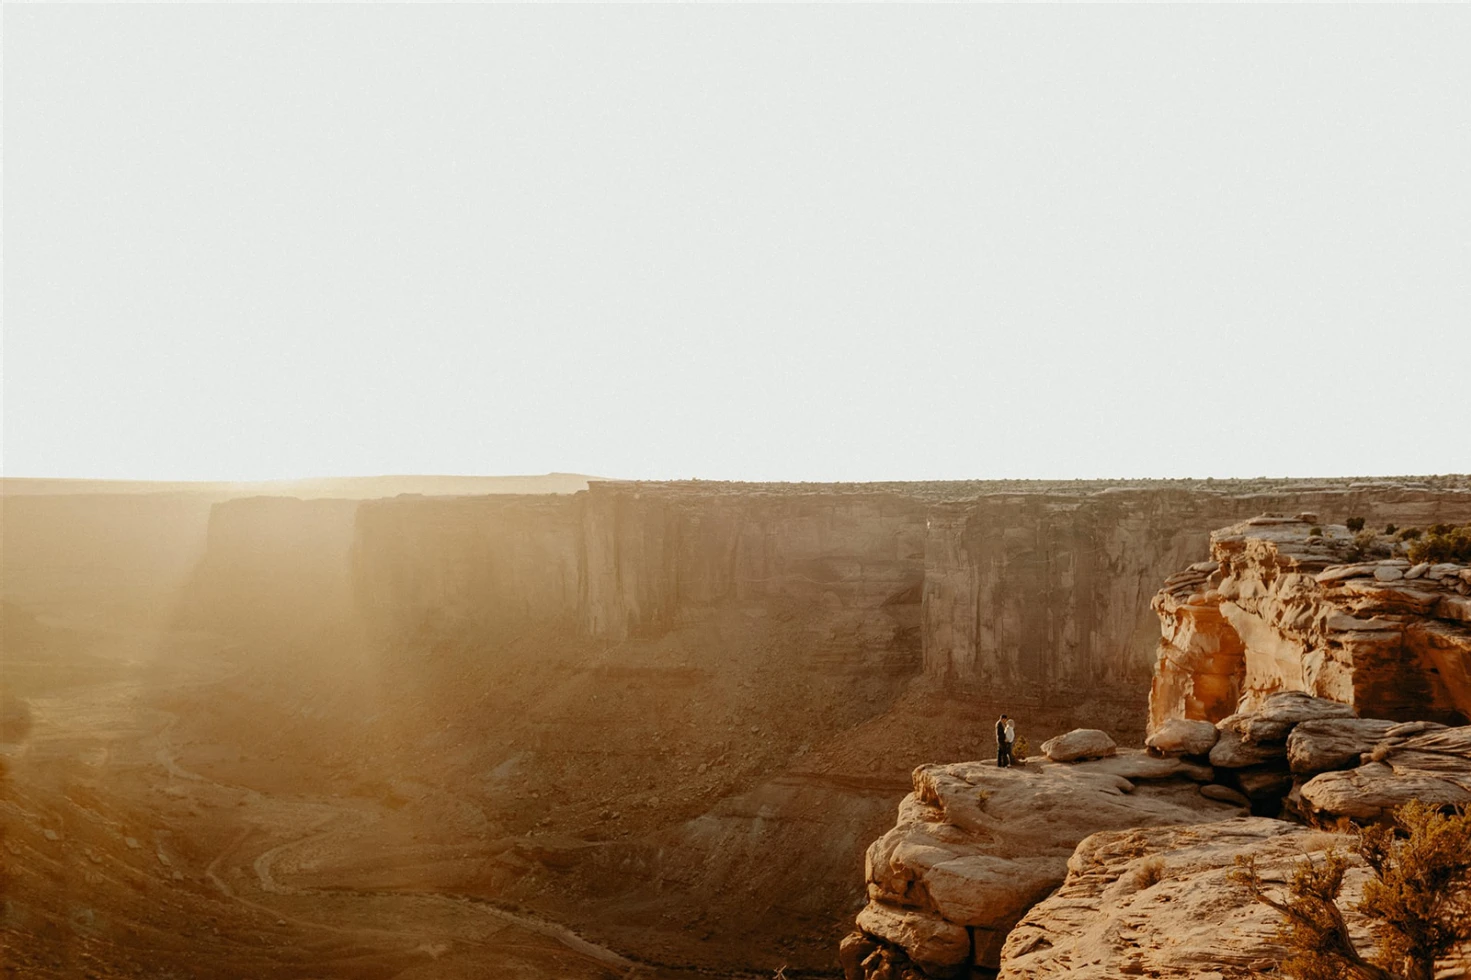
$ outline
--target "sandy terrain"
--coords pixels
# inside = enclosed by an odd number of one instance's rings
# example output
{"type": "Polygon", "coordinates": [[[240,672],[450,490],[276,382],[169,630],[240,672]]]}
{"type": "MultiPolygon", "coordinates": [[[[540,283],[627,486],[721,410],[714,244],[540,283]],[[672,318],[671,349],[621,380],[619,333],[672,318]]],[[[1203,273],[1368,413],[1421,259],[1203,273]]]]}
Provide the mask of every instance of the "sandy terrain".
{"type": "MultiPolygon", "coordinates": [[[[213,778],[180,761],[187,753],[219,759],[247,757],[249,745],[192,742],[184,753],[180,708],[203,710],[242,673],[240,649],[210,635],[68,629],[68,623],[43,623],[53,643],[38,656],[5,660],[7,695],[27,698],[32,716],[29,737],[6,747],[8,779],[0,806],[4,864],[3,968],[8,975],[30,977],[587,977],[665,976],[669,972],[638,965],[552,922],[504,908],[483,897],[345,885],[312,869],[383,865],[381,852],[414,836],[392,806],[380,800],[326,793],[270,792],[213,778]]],[[[446,835],[425,846],[446,861],[468,858],[468,842],[446,835]]],[[[265,765],[258,774],[280,780],[282,767],[265,765]]]]}

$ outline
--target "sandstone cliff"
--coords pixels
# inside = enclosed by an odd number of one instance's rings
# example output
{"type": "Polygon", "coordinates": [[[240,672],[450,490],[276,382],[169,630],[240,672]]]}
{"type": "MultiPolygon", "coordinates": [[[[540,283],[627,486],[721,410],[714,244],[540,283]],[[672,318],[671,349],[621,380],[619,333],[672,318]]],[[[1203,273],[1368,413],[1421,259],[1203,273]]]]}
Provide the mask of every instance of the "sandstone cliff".
{"type": "MultiPolygon", "coordinates": [[[[1247,812],[1333,827],[1345,820],[1378,821],[1412,798],[1445,805],[1471,804],[1471,568],[1449,563],[1411,565],[1393,537],[1318,525],[1315,514],[1300,518],[1257,517],[1210,534],[1212,558],[1171,576],[1152,604],[1163,626],[1150,698],[1149,755],[1118,749],[1105,731],[1076,731],[1043,744],[1048,761],[1005,771],[988,762],[920,766],[895,826],[870,847],[865,866],[869,902],[841,949],[848,980],[961,976],[1000,965],[1002,977],[1245,976],[1270,967],[1283,952],[1273,945],[1274,918],[1224,882],[1235,855],[1249,852],[1271,867],[1322,845],[1322,837],[1282,819],[1227,819],[1247,812]]],[[[1059,554],[1077,547],[1074,530],[1049,539],[1059,554]]],[[[1088,591],[1084,579],[1068,579],[1069,589],[1088,591]]],[[[995,636],[996,624],[987,624],[976,636],[995,636]]],[[[1045,616],[1029,628],[1047,633],[1045,616]]],[[[1030,587],[1052,599],[1045,582],[1030,587]]]]}
{"type": "Polygon", "coordinates": [[[1463,492],[1391,488],[1312,487],[1286,483],[1245,492],[1225,484],[1218,490],[1123,487],[1085,493],[995,494],[933,508],[926,545],[923,647],[926,679],[956,690],[1005,690],[1010,703],[1037,713],[1053,705],[1077,702],[1082,691],[1093,701],[1116,706],[1110,714],[1100,711],[1094,722],[1115,730],[1137,730],[1142,693],[1149,683],[1158,626],[1147,602],[1161,580],[1204,553],[1213,529],[1259,513],[1313,511],[1337,517],[1357,514],[1378,525],[1458,520],[1471,509],[1471,496],[1463,492]]]}
{"type": "Polygon", "coordinates": [[[584,495],[508,495],[451,497],[403,496],[360,504],[351,534],[352,584],[359,613],[380,638],[391,641],[451,633],[474,639],[503,633],[528,624],[576,624],[582,607],[586,575],[583,534],[584,495]]]}
{"type": "Polygon", "coordinates": [[[1461,724],[1471,718],[1471,567],[1446,564],[1411,566],[1407,559],[1390,556],[1388,538],[1377,546],[1387,553],[1375,560],[1353,554],[1364,549],[1343,526],[1316,527],[1315,519],[1256,518],[1212,534],[1210,559],[1171,577],[1153,603],[1163,628],[1150,698],[1152,730],[1175,718],[1218,721],[1241,708],[1250,710],[1275,691],[1299,691],[1351,705],[1363,716],[1405,721],[1422,719],[1461,724]]]}
{"type": "Polygon", "coordinates": [[[659,635],[730,607],[783,624],[817,663],[892,670],[949,693],[1000,698],[1031,712],[1137,731],[1157,633],[1147,600],[1160,580],[1206,548],[1212,528],[1265,510],[1316,508],[1325,513],[1401,522],[1471,519],[1471,492],[1458,486],[1364,486],[1284,481],[1278,483],[1170,485],[1011,484],[753,485],[706,483],[593,483],[587,492],[568,498],[399,498],[363,504],[355,534],[353,579],[363,613],[397,635],[426,623],[470,634],[533,621],[575,623],[583,634],[608,642],[659,635]],[[1089,718],[1072,718],[1086,690],[1089,718]]]}
{"type": "Polygon", "coordinates": [[[253,636],[303,635],[351,622],[355,615],[348,575],[358,501],[327,499],[304,500],[291,497],[254,497],[216,503],[210,513],[205,550],[180,598],[178,618],[182,624],[253,636]]]}
{"type": "MultiPolygon", "coordinates": [[[[729,950],[749,950],[739,965],[755,970],[829,965],[838,927],[864,884],[844,873],[884,828],[915,761],[977,758],[996,702],[1023,716],[1022,732],[1034,743],[1079,724],[1142,736],[1158,628],[1145,600],[1165,574],[1203,553],[1212,528],[1270,508],[1301,507],[1408,522],[1471,517],[1471,494],[1456,486],[1354,488],[1344,484],[1142,486],[953,484],[848,486],[597,483],[576,496],[556,498],[395,498],[357,504],[341,579],[382,658],[383,689],[406,707],[379,724],[402,742],[385,749],[418,779],[454,787],[522,844],[489,858],[488,892],[570,922],[616,948],[657,950],[660,962],[706,968],[732,964],[729,950]]],[[[1187,764],[1155,759],[1133,783],[1139,800],[1162,764],[1191,811],[1218,806],[1195,789],[1187,764]]],[[[1107,824],[1083,824],[1050,845],[1047,881],[1061,882],[1072,843],[1107,824]]],[[[990,963],[1009,922],[1003,918],[979,928],[990,963]]]]}

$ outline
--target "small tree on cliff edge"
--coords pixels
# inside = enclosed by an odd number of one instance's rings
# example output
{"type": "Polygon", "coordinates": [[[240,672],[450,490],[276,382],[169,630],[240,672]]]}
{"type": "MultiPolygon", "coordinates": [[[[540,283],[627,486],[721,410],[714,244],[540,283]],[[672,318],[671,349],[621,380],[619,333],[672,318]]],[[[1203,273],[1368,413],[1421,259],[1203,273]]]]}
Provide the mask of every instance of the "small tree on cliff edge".
{"type": "Polygon", "coordinates": [[[1395,812],[1395,826],[1380,825],[1362,829],[1353,847],[1375,875],[1366,885],[1358,910],[1372,919],[1378,948],[1367,958],[1356,947],[1337,902],[1351,859],[1329,848],[1321,865],[1308,858],[1296,868],[1283,899],[1269,896],[1252,860],[1240,858],[1232,879],[1248,888],[1255,898],[1283,915],[1279,936],[1291,952],[1281,966],[1284,975],[1302,980],[1333,980],[1350,977],[1360,980],[1433,980],[1435,960],[1445,958],[1471,939],[1471,812],[1446,815],[1419,801],[1413,801],[1395,812]]]}

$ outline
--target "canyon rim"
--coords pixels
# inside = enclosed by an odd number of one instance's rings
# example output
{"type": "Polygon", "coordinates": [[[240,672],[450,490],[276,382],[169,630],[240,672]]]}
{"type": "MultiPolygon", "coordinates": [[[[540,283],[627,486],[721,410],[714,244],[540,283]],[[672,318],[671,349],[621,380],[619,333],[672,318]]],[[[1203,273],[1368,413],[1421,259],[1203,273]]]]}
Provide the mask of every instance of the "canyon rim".
{"type": "Polygon", "coordinates": [[[875,970],[899,955],[936,975],[953,975],[955,955],[981,974],[1012,970],[1003,950],[1063,883],[1073,850],[1088,834],[1297,813],[1303,826],[1386,789],[1315,788],[1284,735],[1259,751],[1234,728],[1184,760],[1138,748],[1179,722],[1213,725],[1292,691],[1341,705],[1374,730],[1328,731],[1304,755],[1371,752],[1396,723],[1467,724],[1465,584],[1457,566],[1413,571],[1401,557],[1344,564],[1345,518],[1409,528],[1471,520],[1471,479],[932,483],[858,485],[578,482],[554,492],[376,494],[376,488],[329,487],[326,495],[136,488],[129,492],[6,481],[6,715],[29,720],[7,749],[5,944],[9,963],[29,976],[123,975],[210,958],[215,975],[470,976],[490,967],[521,976],[825,975],[844,968],[855,912],[875,970]],[[1074,729],[1102,730],[1122,754],[1095,762],[1029,762],[1022,771],[1059,779],[1074,818],[991,827],[945,803],[954,779],[1028,813],[1036,802],[985,765],[994,717],[1007,710],[1033,747],[1074,729]],[[952,935],[949,951],[912,955],[907,936],[938,908],[952,935]],[[914,788],[918,807],[885,837],[900,799],[914,788]],[[912,858],[914,833],[939,838],[912,858]],[[1242,759],[1218,759],[1229,735],[1242,759]],[[1003,850],[967,849],[1000,836],[1003,850]]]}

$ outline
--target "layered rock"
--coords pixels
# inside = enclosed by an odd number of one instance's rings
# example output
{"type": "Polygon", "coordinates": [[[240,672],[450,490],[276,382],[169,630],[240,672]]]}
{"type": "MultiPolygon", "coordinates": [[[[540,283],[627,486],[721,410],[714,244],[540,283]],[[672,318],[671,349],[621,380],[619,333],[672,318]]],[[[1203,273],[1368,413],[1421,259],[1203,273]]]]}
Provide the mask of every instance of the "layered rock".
{"type": "Polygon", "coordinates": [[[1360,821],[1382,820],[1396,808],[1415,798],[1434,805],[1471,805],[1471,726],[1406,735],[1389,730],[1367,755],[1365,763],[1349,770],[1324,772],[1304,782],[1296,792],[1301,809],[1313,820],[1326,823],[1342,818],[1360,821]]]}
{"type": "Polygon", "coordinates": [[[1359,485],[1307,481],[1113,484],[1062,483],[764,484],[595,482],[584,492],[561,500],[402,497],[363,505],[355,536],[352,578],[364,613],[399,638],[428,623],[470,636],[539,617],[603,641],[656,637],[731,607],[778,622],[801,639],[814,663],[893,670],[946,693],[1000,698],[1033,717],[1055,716],[1120,732],[1138,732],[1142,696],[1154,657],[1148,587],[1204,549],[1211,529],[1269,507],[1308,507],[1398,521],[1471,519],[1471,492],[1452,479],[1443,486],[1359,485]],[[1087,718],[1074,711],[1086,700],[1087,718]]]}
{"type": "MultiPolygon", "coordinates": [[[[1296,692],[1279,692],[1265,698],[1256,710],[1236,713],[1216,723],[1217,738],[1207,755],[1216,782],[1202,791],[1211,798],[1229,800],[1236,794],[1262,815],[1275,816],[1282,812],[1326,826],[1341,820],[1382,820],[1396,807],[1414,798],[1445,805],[1471,802],[1471,726],[1448,728],[1435,722],[1399,722],[1355,717],[1350,706],[1296,692]]],[[[1175,720],[1160,729],[1162,734],[1180,730],[1180,726],[1201,724],[1175,720]]],[[[1157,740],[1151,751],[1168,757],[1165,740],[1157,740]]],[[[1205,741],[1202,737],[1188,747],[1199,748],[1205,741]]]]}
{"type": "Polygon", "coordinates": [[[853,488],[731,487],[714,484],[597,484],[586,495],[582,532],[585,578],[579,614],[585,632],[617,641],[630,635],[655,635],[721,605],[739,605],[755,615],[782,616],[803,636],[814,658],[839,665],[863,662],[915,672],[919,664],[921,595],[925,571],[925,527],[929,500],[916,486],[908,493],[853,488]]]}
{"type": "MultiPolygon", "coordinates": [[[[1129,976],[1205,980],[1252,976],[1273,970],[1287,952],[1278,939],[1279,915],[1228,880],[1238,856],[1252,857],[1266,882],[1285,882],[1306,854],[1320,859],[1327,846],[1346,852],[1349,839],[1266,818],[1246,818],[1193,826],[1173,826],[1102,832],[1084,840],[1069,861],[1066,879],[1058,890],[1031,909],[1010,934],[1003,949],[1000,980],[1110,980],[1129,976]]],[[[1364,948],[1372,944],[1367,921],[1354,909],[1370,872],[1357,862],[1347,874],[1341,907],[1346,909],[1351,932],[1364,948]]]]}
{"type": "Polygon", "coordinates": [[[860,931],[844,947],[850,978],[878,976],[885,964],[906,963],[931,976],[955,976],[973,968],[993,969],[999,964],[1001,946],[1013,923],[1064,879],[1069,857],[1080,839],[1101,829],[1189,823],[1234,815],[1235,808],[1202,798],[1193,779],[1210,779],[1209,769],[1129,751],[1113,757],[1078,763],[1033,762],[1005,770],[986,762],[920,766],[914,773],[914,792],[900,804],[898,824],[869,848],[865,864],[869,902],[856,921],[860,931]]]}
{"type": "Polygon", "coordinates": [[[1250,710],[1276,691],[1299,691],[1354,707],[1362,715],[1395,720],[1427,719],[1459,724],[1471,719],[1471,567],[1446,564],[1411,567],[1407,559],[1392,557],[1390,539],[1367,543],[1351,541],[1346,527],[1317,526],[1311,514],[1298,519],[1257,517],[1211,535],[1211,558],[1171,577],[1152,603],[1163,625],[1150,697],[1151,731],[1176,718],[1218,721],[1242,708],[1250,710]],[[1379,559],[1347,559],[1366,547],[1382,549],[1379,559]]]}

